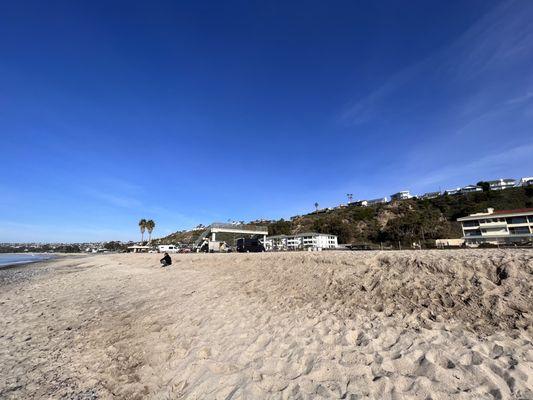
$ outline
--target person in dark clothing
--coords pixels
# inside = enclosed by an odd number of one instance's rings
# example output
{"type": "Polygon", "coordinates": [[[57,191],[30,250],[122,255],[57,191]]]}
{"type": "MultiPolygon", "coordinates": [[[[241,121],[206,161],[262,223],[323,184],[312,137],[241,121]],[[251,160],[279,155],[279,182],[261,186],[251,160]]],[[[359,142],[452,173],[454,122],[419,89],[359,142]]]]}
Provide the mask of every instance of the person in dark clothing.
{"type": "Polygon", "coordinates": [[[164,267],[168,266],[172,264],[172,262],[171,258],[168,253],[164,253],[164,256],[160,261],[162,265],[160,266],[164,267]]]}

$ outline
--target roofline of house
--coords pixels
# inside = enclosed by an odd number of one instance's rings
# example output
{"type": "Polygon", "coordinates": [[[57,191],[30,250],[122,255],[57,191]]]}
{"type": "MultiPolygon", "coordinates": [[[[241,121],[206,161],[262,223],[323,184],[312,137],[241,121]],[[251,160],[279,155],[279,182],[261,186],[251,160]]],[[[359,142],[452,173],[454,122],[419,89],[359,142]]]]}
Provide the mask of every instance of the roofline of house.
{"type": "Polygon", "coordinates": [[[463,217],[457,219],[458,222],[471,220],[482,219],[494,216],[500,217],[504,217],[520,215],[533,215],[533,208],[529,208],[527,209],[507,210],[503,210],[495,211],[491,213],[481,213],[478,215],[471,215],[463,217]]]}

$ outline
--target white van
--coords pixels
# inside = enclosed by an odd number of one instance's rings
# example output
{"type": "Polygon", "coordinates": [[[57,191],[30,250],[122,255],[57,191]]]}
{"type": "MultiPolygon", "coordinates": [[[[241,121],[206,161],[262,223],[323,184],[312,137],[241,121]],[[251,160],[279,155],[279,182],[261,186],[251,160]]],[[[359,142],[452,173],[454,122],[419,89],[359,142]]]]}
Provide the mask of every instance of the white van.
{"type": "Polygon", "coordinates": [[[168,253],[178,253],[179,251],[179,247],[174,245],[158,245],[158,251],[161,253],[167,252],[168,253]]]}

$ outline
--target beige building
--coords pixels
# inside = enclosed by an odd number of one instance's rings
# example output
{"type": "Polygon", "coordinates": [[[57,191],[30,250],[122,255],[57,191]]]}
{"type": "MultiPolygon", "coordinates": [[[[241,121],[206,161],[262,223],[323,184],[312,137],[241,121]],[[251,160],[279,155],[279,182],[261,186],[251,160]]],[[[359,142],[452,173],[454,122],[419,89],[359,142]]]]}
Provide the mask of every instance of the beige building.
{"type": "Polygon", "coordinates": [[[457,221],[462,223],[463,238],[466,244],[473,244],[490,243],[494,244],[517,243],[523,243],[530,242],[533,238],[533,208],[518,209],[512,210],[500,210],[496,211],[492,208],[489,208],[486,213],[479,213],[460,218],[457,221]]]}

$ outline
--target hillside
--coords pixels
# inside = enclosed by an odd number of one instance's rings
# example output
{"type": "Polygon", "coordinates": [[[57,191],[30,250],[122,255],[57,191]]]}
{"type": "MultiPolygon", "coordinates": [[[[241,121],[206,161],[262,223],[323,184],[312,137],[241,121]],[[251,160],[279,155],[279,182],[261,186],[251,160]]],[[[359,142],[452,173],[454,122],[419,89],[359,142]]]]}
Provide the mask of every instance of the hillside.
{"type": "Polygon", "coordinates": [[[195,230],[183,231],[178,231],[167,236],[162,238],[155,239],[151,242],[156,245],[163,244],[172,244],[181,243],[190,244],[194,242],[201,234],[204,230],[193,229],[195,230]]]}
{"type": "MultiPolygon", "coordinates": [[[[484,212],[489,206],[497,210],[533,207],[533,187],[507,189],[502,191],[493,191],[445,196],[427,200],[413,199],[367,207],[349,206],[311,213],[293,218],[289,221],[282,220],[268,222],[269,235],[292,234],[311,231],[338,235],[339,243],[397,244],[399,242],[407,246],[414,242],[424,242],[430,246],[437,238],[461,238],[461,228],[455,219],[477,212],[484,212]]],[[[181,231],[157,240],[158,243],[191,243],[202,233],[201,229],[191,231],[181,231]]]]}

